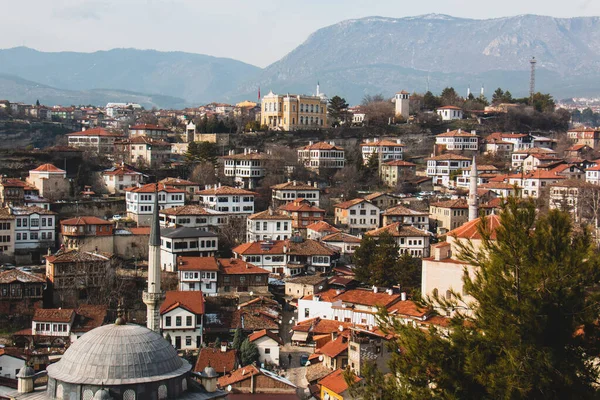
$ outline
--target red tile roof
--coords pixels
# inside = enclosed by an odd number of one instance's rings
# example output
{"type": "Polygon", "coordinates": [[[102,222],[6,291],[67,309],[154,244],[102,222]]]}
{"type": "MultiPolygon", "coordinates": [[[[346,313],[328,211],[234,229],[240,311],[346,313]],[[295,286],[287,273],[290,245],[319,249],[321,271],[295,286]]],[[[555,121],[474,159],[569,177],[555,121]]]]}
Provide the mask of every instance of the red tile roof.
{"type": "Polygon", "coordinates": [[[301,199],[298,199],[293,202],[288,203],[277,208],[280,210],[291,212],[320,212],[324,214],[325,210],[324,210],[315,206],[311,205],[309,201],[301,199]]]}
{"type": "Polygon", "coordinates": [[[119,143],[126,144],[148,144],[154,146],[166,147],[170,147],[172,145],[171,144],[165,141],[154,139],[147,136],[135,136],[135,137],[128,139],[125,140],[119,143]]]}
{"type": "Polygon", "coordinates": [[[336,150],[343,151],[343,148],[324,142],[318,142],[311,145],[310,144],[300,148],[300,150],[336,150]]]}
{"type": "Polygon", "coordinates": [[[344,209],[348,209],[351,207],[364,202],[368,201],[362,198],[355,198],[357,199],[348,200],[334,205],[334,208],[344,209]]]}
{"type": "Polygon", "coordinates": [[[81,217],[76,217],[60,221],[60,225],[78,225],[76,226],[83,225],[113,225],[113,222],[109,221],[93,216],[83,216],[81,217]]]}
{"type": "Polygon", "coordinates": [[[442,208],[446,208],[455,209],[453,208],[462,209],[466,209],[468,208],[468,204],[466,199],[460,199],[443,201],[441,202],[432,203],[431,206],[442,208]]]}
{"type": "Polygon", "coordinates": [[[44,274],[36,274],[22,271],[17,269],[0,272],[0,284],[7,284],[15,282],[28,283],[45,283],[46,281],[44,274]]]}
{"type": "Polygon", "coordinates": [[[247,219],[252,220],[258,219],[261,220],[290,220],[293,218],[286,214],[276,210],[269,209],[261,212],[250,215],[247,219]]]}
{"type": "Polygon", "coordinates": [[[167,177],[167,178],[160,180],[159,183],[160,183],[175,187],[180,186],[199,186],[199,183],[196,183],[188,180],[177,178],[171,177],[167,177]]]}
{"type": "Polygon", "coordinates": [[[366,232],[365,235],[377,237],[384,233],[387,233],[394,237],[426,237],[431,235],[428,232],[421,230],[409,225],[404,225],[400,222],[395,222],[380,228],[376,229],[366,232]]]}
{"type": "MultiPolygon", "coordinates": [[[[338,369],[320,380],[318,383],[336,394],[340,394],[348,390],[348,386],[344,377],[344,370],[338,369]]],[[[362,379],[355,375],[353,375],[353,379],[355,383],[360,381],[362,379]]]]}
{"type": "Polygon", "coordinates": [[[348,234],[341,232],[337,232],[325,236],[321,238],[321,241],[326,242],[334,242],[355,243],[361,243],[361,239],[358,237],[348,234]]]}
{"type": "Polygon", "coordinates": [[[92,128],[94,129],[89,129],[85,131],[73,132],[66,135],[67,136],[93,136],[114,137],[123,137],[123,135],[118,133],[109,132],[103,128],[92,128]]]}
{"type": "Polygon", "coordinates": [[[329,232],[334,233],[339,232],[341,231],[337,228],[324,221],[319,221],[317,222],[316,222],[306,226],[307,231],[308,229],[312,230],[316,232],[329,232]]]}
{"type": "Polygon", "coordinates": [[[257,367],[253,365],[249,365],[247,366],[241,367],[234,371],[230,374],[223,376],[218,379],[218,384],[221,388],[225,388],[229,385],[248,379],[252,376],[261,374],[257,367]]]}
{"type": "MultiPolygon", "coordinates": [[[[476,137],[476,134],[459,129],[458,130],[454,130],[445,132],[441,134],[436,135],[436,137],[476,137]]],[[[442,109],[443,109],[447,107],[442,107],[442,109]]],[[[456,106],[454,109],[458,109],[456,106]]]]}
{"type": "Polygon", "coordinates": [[[280,337],[276,334],[269,330],[265,329],[261,330],[253,333],[248,336],[248,341],[253,342],[263,337],[268,337],[272,339],[279,344],[283,346],[284,344],[280,337]]]}
{"type": "Polygon", "coordinates": [[[161,315],[179,307],[183,308],[195,314],[204,314],[204,294],[200,291],[167,291],[165,299],[160,308],[160,313],[161,315]]]}
{"type": "Polygon", "coordinates": [[[107,306],[103,305],[80,305],[76,311],[76,315],[72,330],[74,332],[87,332],[100,326],[104,323],[107,313],[107,306]]]}
{"type": "Polygon", "coordinates": [[[198,205],[186,205],[182,206],[174,207],[171,208],[160,210],[160,214],[169,215],[212,215],[216,214],[212,210],[210,211],[203,207],[198,205]]]}
{"type": "Polygon", "coordinates": [[[60,251],[54,255],[46,256],[46,260],[51,263],[57,264],[58,263],[86,262],[106,262],[110,261],[114,254],[102,252],[91,252],[76,250],[71,250],[69,251],[60,251]]]}
{"type": "Polygon", "coordinates": [[[394,303],[400,299],[400,294],[387,294],[389,293],[378,291],[376,294],[373,290],[353,289],[341,293],[340,295],[336,296],[335,300],[341,300],[346,303],[365,305],[370,306],[382,306],[386,307],[394,303]]]}
{"type": "MultiPolygon", "coordinates": [[[[127,188],[124,190],[134,193],[153,193],[156,191],[157,183],[151,183],[138,187],[133,187],[127,188]]],[[[177,193],[186,193],[184,190],[175,188],[174,187],[159,183],[158,186],[158,192],[177,193]]]]}
{"type": "Polygon", "coordinates": [[[149,235],[151,227],[129,227],[131,228],[126,228],[134,235],[149,235]]]}
{"type": "Polygon", "coordinates": [[[368,147],[366,146],[373,147],[384,147],[382,146],[391,147],[403,147],[406,145],[393,141],[384,139],[384,140],[373,142],[364,142],[359,145],[362,147],[368,147]]]}
{"type": "Polygon", "coordinates": [[[169,131],[169,129],[167,128],[161,127],[157,125],[147,124],[140,124],[129,127],[129,130],[152,130],[169,131]]]}
{"type": "Polygon", "coordinates": [[[346,337],[339,335],[335,340],[327,342],[324,346],[317,350],[318,351],[323,354],[333,358],[348,350],[348,341],[346,337]]]}
{"type": "Polygon", "coordinates": [[[426,212],[422,212],[413,210],[408,208],[401,205],[397,205],[389,208],[382,214],[385,216],[427,216],[430,215],[426,212]]]}
{"type": "Polygon", "coordinates": [[[30,171],[31,172],[35,171],[36,172],[44,172],[59,173],[63,173],[67,172],[63,170],[54,166],[54,165],[47,163],[46,163],[30,171]]]}
{"type": "Polygon", "coordinates": [[[389,161],[384,163],[383,165],[389,166],[408,167],[416,167],[416,164],[407,161],[399,160],[392,160],[394,161],[389,161]]]}
{"type": "Polygon", "coordinates": [[[428,160],[443,161],[447,160],[462,161],[469,161],[473,160],[471,158],[459,155],[449,153],[447,154],[443,154],[427,158],[425,159],[428,160]]]}
{"type": "Polygon", "coordinates": [[[318,188],[303,182],[295,181],[288,181],[290,182],[286,182],[279,184],[271,186],[271,189],[286,190],[312,190],[316,191],[320,190],[318,188]]]}
{"type": "Polygon", "coordinates": [[[33,321],[38,322],[71,322],[75,315],[75,309],[35,309],[33,319],[33,321]]]}
{"type": "Polygon", "coordinates": [[[392,315],[400,315],[421,318],[429,313],[428,309],[418,306],[414,301],[410,300],[404,301],[399,301],[388,307],[387,311],[392,315]]]}
{"type": "Polygon", "coordinates": [[[227,186],[220,186],[216,188],[204,189],[195,193],[201,195],[257,195],[256,192],[249,191],[244,189],[227,186]]]}
{"type": "Polygon", "coordinates": [[[232,349],[228,349],[224,352],[218,349],[207,347],[200,348],[200,351],[194,369],[195,372],[203,372],[207,366],[214,368],[217,373],[221,374],[233,371],[236,367],[236,350],[232,349]]]}
{"type": "Polygon", "coordinates": [[[219,265],[217,259],[214,257],[207,257],[185,256],[178,256],[177,259],[178,266],[178,270],[183,271],[219,271],[219,265]]]}
{"type": "Polygon", "coordinates": [[[450,106],[445,106],[437,108],[438,110],[442,109],[443,111],[443,109],[456,110],[461,110],[461,108],[460,107],[452,106],[448,105],[450,106]]]}
{"type": "MultiPolygon", "coordinates": [[[[464,239],[480,239],[482,238],[479,232],[479,226],[482,218],[478,218],[471,221],[467,222],[459,227],[447,233],[447,237],[448,236],[464,239]]],[[[485,217],[487,225],[487,230],[490,234],[490,238],[494,240],[496,239],[496,231],[501,223],[500,216],[494,214],[485,217]]]]}
{"type": "Polygon", "coordinates": [[[231,275],[236,274],[268,274],[271,273],[267,270],[246,262],[240,259],[234,259],[232,258],[228,259],[224,258],[218,260],[223,274],[231,275]]]}
{"type": "Polygon", "coordinates": [[[142,173],[136,171],[126,166],[122,166],[120,165],[112,169],[103,171],[102,174],[110,176],[111,175],[115,176],[132,175],[142,175],[142,173]]]}

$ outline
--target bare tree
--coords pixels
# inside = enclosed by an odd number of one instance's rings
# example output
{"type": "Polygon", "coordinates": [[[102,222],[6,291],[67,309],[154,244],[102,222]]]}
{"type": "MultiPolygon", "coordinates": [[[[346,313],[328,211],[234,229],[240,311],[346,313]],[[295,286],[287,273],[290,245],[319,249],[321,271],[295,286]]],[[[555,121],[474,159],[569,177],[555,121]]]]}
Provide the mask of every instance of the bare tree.
{"type": "Polygon", "coordinates": [[[209,162],[202,162],[195,165],[191,173],[190,178],[193,182],[200,184],[201,186],[214,184],[218,183],[218,179],[216,174],[215,167],[209,162]]]}

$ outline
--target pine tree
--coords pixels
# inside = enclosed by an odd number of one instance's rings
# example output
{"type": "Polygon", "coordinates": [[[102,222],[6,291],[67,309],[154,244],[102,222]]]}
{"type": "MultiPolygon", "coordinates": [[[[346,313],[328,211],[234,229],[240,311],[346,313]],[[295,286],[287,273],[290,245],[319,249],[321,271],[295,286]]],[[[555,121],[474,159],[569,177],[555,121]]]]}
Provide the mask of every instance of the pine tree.
{"type": "MultiPolygon", "coordinates": [[[[484,219],[480,225],[481,245],[459,244],[459,259],[476,267],[476,275],[464,277],[464,292],[475,300],[470,306],[472,315],[459,310],[463,295],[455,292],[453,301],[438,300],[438,307],[456,307],[448,335],[433,328],[427,331],[391,320],[382,312],[380,316],[380,327],[396,334],[393,347],[402,349],[401,353],[393,355],[390,364],[395,379],[386,380],[384,395],[400,399],[418,398],[423,399],[532,399],[597,398],[599,393],[597,385],[598,368],[595,364],[600,334],[597,324],[600,308],[597,295],[591,290],[599,281],[598,260],[593,248],[591,237],[587,231],[573,228],[569,215],[557,210],[537,216],[534,204],[510,198],[501,213],[501,223],[494,233],[494,241],[484,219]]],[[[365,385],[375,391],[382,386],[376,379],[368,379],[365,385]]]]}
{"type": "Polygon", "coordinates": [[[246,338],[242,343],[240,349],[240,356],[243,366],[251,364],[257,361],[259,354],[258,349],[255,343],[251,342],[246,338]]]}
{"type": "Polygon", "coordinates": [[[241,348],[242,340],[243,342],[242,333],[242,329],[239,327],[238,327],[235,332],[232,345],[232,348],[238,351],[239,352],[241,348]]]}
{"type": "Polygon", "coordinates": [[[337,126],[341,122],[346,122],[348,115],[348,108],[349,106],[345,99],[341,97],[336,95],[330,99],[327,107],[328,117],[330,119],[332,126],[337,126]]]}

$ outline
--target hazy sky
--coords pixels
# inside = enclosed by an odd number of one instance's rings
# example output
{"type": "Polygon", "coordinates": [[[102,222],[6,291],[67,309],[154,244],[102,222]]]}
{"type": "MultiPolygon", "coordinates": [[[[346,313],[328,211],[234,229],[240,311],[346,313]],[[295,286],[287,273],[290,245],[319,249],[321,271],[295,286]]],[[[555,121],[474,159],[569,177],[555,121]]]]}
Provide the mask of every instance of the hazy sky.
{"type": "Polygon", "coordinates": [[[172,51],[177,50],[233,58],[263,67],[279,59],[304,41],[313,31],[346,19],[373,16],[400,17],[434,13],[481,19],[524,14],[538,14],[559,17],[600,16],[600,0],[508,0],[498,1],[476,0],[302,0],[293,2],[284,0],[251,1],[247,0],[41,0],[0,0],[0,49],[23,45],[45,51],[92,51],[123,47],[172,51]]]}

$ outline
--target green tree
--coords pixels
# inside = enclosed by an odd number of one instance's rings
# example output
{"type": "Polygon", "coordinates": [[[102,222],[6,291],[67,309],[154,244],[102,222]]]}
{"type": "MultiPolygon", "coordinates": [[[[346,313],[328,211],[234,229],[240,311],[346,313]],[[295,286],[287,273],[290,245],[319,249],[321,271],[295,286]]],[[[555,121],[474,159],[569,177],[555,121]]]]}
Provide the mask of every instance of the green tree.
{"type": "Polygon", "coordinates": [[[242,341],[243,341],[242,332],[242,328],[238,327],[235,332],[232,344],[232,348],[238,351],[238,353],[241,349],[242,341]]]}
{"type": "Polygon", "coordinates": [[[345,99],[337,95],[332,97],[329,101],[327,108],[328,116],[333,127],[334,126],[338,126],[341,122],[346,123],[348,119],[348,108],[349,106],[345,99]]]}
{"type": "MultiPolygon", "coordinates": [[[[402,348],[402,353],[392,355],[390,365],[394,378],[386,381],[383,392],[387,398],[404,399],[531,399],[598,398],[598,367],[595,362],[599,349],[600,332],[597,323],[600,308],[597,294],[590,289],[598,285],[598,264],[591,236],[585,229],[574,229],[568,214],[555,209],[544,215],[538,215],[533,202],[509,198],[500,215],[500,226],[492,232],[485,220],[477,227],[482,239],[479,247],[469,242],[459,244],[459,259],[476,267],[473,277],[465,274],[463,291],[475,300],[468,304],[471,314],[460,310],[465,304],[461,293],[454,293],[451,300],[437,298],[432,302],[445,309],[455,309],[448,334],[432,328],[428,331],[391,319],[382,311],[379,317],[380,326],[384,331],[396,333],[392,348],[402,348]]],[[[381,387],[380,380],[370,379],[364,383],[374,392],[381,387]]]]}
{"type": "Polygon", "coordinates": [[[453,87],[447,87],[441,92],[440,98],[442,106],[455,106],[459,107],[463,105],[463,100],[458,94],[453,87]]]}
{"type": "Polygon", "coordinates": [[[188,163],[198,163],[207,162],[215,165],[217,161],[218,149],[216,144],[204,141],[202,142],[190,142],[188,146],[188,150],[186,154],[185,153],[185,158],[188,163]]]}
{"type": "Polygon", "coordinates": [[[258,360],[259,352],[257,347],[254,342],[250,342],[247,337],[242,343],[240,347],[240,355],[243,367],[244,366],[251,364],[258,360]]]}
{"type": "Polygon", "coordinates": [[[442,105],[441,102],[440,98],[434,95],[431,91],[428,91],[424,94],[423,99],[423,108],[427,110],[434,110],[438,108],[442,105]]]}

